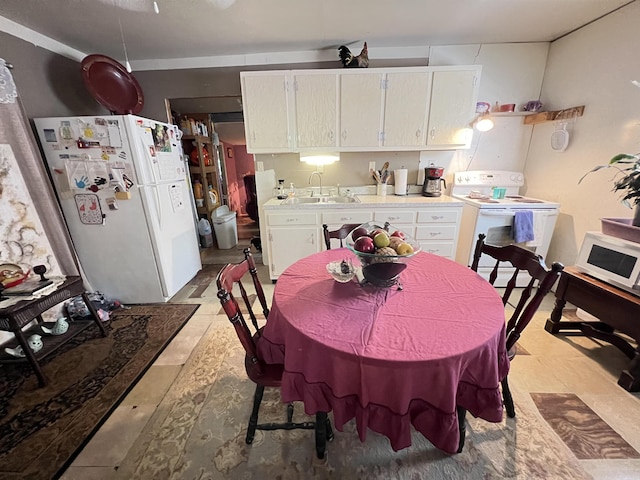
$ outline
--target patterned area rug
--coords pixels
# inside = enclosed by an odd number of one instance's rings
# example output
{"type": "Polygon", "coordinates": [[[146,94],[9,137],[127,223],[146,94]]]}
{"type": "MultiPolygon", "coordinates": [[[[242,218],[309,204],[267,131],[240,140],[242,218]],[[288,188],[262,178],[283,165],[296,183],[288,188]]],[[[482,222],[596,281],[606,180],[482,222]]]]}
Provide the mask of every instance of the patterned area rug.
{"type": "MultiPolygon", "coordinates": [[[[394,453],[386,437],[368,431],[366,443],[359,442],[354,422],[348,423],[343,432],[335,432],[335,440],[328,444],[328,456],[323,462],[315,459],[313,431],[257,431],[253,445],[247,446],[244,441],[254,388],[244,372],[242,349],[231,326],[222,322],[209,329],[118,470],[118,479],[269,479],[416,479],[586,479],[591,478],[543,419],[527,394],[515,391],[517,418],[494,424],[468,416],[467,438],[463,454],[447,455],[438,450],[420,434],[414,433],[412,447],[394,453]]],[[[260,413],[261,421],[279,421],[286,414],[277,390],[267,389],[260,413]]],[[[297,403],[294,418],[304,419],[303,406],[297,403]]]]}
{"type": "Polygon", "coordinates": [[[579,459],[615,459],[640,458],[640,454],[578,397],[571,393],[532,393],[531,395],[541,414],[579,459]]]}
{"type": "Polygon", "coordinates": [[[0,377],[0,479],[38,480],[55,478],[99,426],[196,310],[199,305],[164,304],[137,306],[113,312],[107,337],[100,336],[97,326],[93,325],[85,330],[42,362],[42,368],[49,381],[46,387],[38,388],[35,376],[27,365],[19,364],[2,367],[0,377]]]}

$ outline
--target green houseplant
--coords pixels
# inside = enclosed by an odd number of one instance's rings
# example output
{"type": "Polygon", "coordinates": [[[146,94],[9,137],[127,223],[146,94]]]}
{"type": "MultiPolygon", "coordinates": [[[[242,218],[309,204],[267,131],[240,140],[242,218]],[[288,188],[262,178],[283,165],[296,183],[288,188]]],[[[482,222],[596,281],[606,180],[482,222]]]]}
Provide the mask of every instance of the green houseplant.
{"type": "Polygon", "coordinates": [[[602,169],[609,168],[615,168],[619,171],[614,178],[613,191],[625,193],[620,202],[630,208],[635,208],[632,223],[633,226],[640,227],[640,153],[632,155],[623,153],[615,156],[611,159],[607,165],[600,165],[595,167],[584,175],[579,181],[579,184],[589,174],[602,169]]]}

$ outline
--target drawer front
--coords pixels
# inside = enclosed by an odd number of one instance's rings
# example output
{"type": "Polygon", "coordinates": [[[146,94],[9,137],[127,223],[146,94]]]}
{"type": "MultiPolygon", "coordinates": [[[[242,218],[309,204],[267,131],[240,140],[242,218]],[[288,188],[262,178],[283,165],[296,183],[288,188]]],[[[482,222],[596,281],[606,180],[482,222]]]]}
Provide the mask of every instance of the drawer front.
{"type": "Polygon", "coordinates": [[[407,211],[390,210],[388,211],[380,211],[374,212],[374,220],[377,222],[388,222],[392,225],[409,224],[415,223],[415,212],[407,211]]]}
{"type": "Polygon", "coordinates": [[[429,253],[445,257],[452,259],[455,254],[455,251],[453,242],[439,242],[419,242],[423,251],[429,253]]]}
{"type": "Polygon", "coordinates": [[[443,239],[450,240],[454,240],[456,233],[456,225],[418,225],[416,229],[416,240],[439,240],[443,239]]]}
{"type": "Polygon", "coordinates": [[[360,224],[368,222],[372,220],[372,216],[371,212],[362,210],[352,211],[354,210],[345,210],[341,211],[322,212],[322,223],[330,225],[334,224],[339,225],[351,223],[356,223],[360,224]]]}
{"type": "Polygon", "coordinates": [[[267,218],[269,226],[284,226],[307,225],[318,225],[318,214],[315,212],[293,212],[289,213],[268,214],[267,218]]]}
{"type": "Polygon", "coordinates": [[[419,211],[417,223],[456,223],[459,221],[460,211],[459,209],[454,210],[450,209],[448,210],[435,210],[419,211]]]}

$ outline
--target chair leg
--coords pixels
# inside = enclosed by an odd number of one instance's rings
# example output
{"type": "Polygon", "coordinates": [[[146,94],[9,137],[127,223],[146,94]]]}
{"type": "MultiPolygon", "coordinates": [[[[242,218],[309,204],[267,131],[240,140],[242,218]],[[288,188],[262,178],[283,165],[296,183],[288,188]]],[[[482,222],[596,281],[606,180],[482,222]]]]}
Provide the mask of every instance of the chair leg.
{"type": "Polygon", "coordinates": [[[515,409],[513,399],[509,388],[507,376],[501,381],[502,388],[503,400],[507,415],[510,419],[515,417],[515,409]]]}
{"type": "Polygon", "coordinates": [[[332,429],[331,422],[327,414],[326,423],[326,437],[327,441],[333,441],[334,437],[334,434],[332,429]]]}
{"type": "Polygon", "coordinates": [[[459,444],[458,448],[457,453],[461,453],[463,450],[465,442],[466,430],[466,409],[459,406],[456,407],[458,420],[460,438],[459,439],[459,444]]]}
{"type": "Polygon", "coordinates": [[[258,422],[258,414],[264,391],[264,386],[256,385],[256,390],[255,390],[253,407],[248,426],[246,437],[246,443],[250,445],[253,441],[258,422]]]}
{"type": "Polygon", "coordinates": [[[315,431],[316,449],[317,458],[322,460],[325,456],[327,436],[327,426],[328,418],[326,412],[317,412],[316,415],[315,431]]]}

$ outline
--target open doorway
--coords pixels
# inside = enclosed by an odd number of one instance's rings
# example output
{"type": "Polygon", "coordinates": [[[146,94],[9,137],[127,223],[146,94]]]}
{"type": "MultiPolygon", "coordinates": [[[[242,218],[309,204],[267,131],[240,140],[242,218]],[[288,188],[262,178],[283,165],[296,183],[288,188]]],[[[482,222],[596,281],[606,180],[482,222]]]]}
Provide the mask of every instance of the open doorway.
{"type": "Polygon", "coordinates": [[[229,208],[237,213],[238,239],[250,239],[255,236],[259,236],[259,223],[257,201],[255,194],[255,164],[254,155],[246,153],[246,144],[242,110],[241,96],[223,96],[169,99],[167,108],[173,116],[179,118],[186,113],[199,113],[208,114],[210,118],[219,143],[219,148],[224,165],[225,201],[229,208]]]}

